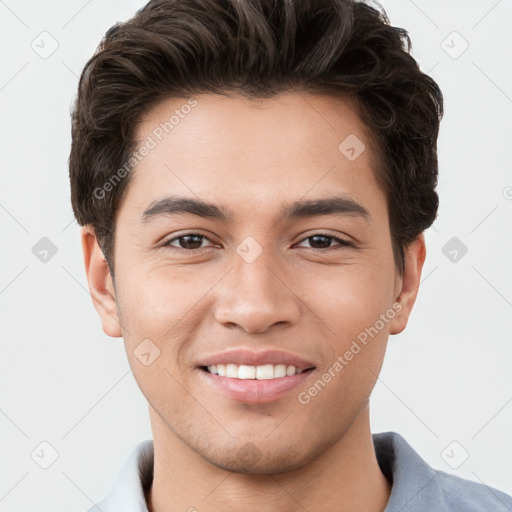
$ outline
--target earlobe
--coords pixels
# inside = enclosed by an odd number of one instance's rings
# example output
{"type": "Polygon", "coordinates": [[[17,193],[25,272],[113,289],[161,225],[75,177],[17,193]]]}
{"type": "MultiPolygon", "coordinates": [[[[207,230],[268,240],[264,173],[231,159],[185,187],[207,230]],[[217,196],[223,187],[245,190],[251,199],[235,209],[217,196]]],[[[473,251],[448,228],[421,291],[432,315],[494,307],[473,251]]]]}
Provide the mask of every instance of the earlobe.
{"type": "Polygon", "coordinates": [[[404,330],[406,326],[417,296],[421,279],[422,268],[426,257],[426,248],[423,232],[404,250],[405,262],[405,268],[401,278],[401,287],[394,303],[401,305],[400,308],[394,307],[397,312],[390,324],[390,334],[398,334],[404,330]]]}
{"type": "Polygon", "coordinates": [[[101,249],[98,244],[94,230],[91,226],[84,226],[81,233],[83,254],[89,289],[93,302],[95,308],[99,314],[104,332],[111,337],[121,337],[122,333],[119,321],[115,292],[109,268],[106,260],[101,249]]]}

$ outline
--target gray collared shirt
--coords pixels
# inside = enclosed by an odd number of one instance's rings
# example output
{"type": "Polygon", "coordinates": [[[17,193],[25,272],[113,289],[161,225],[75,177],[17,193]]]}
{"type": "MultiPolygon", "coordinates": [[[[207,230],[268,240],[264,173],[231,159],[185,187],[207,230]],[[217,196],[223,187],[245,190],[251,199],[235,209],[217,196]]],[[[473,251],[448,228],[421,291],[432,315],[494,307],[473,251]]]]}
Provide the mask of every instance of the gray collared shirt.
{"type": "MultiPolygon", "coordinates": [[[[402,436],[394,432],[385,432],[372,435],[379,467],[392,484],[391,495],[384,512],[512,512],[512,497],[491,487],[464,479],[430,467],[407,442],[402,436]]],[[[150,487],[153,477],[153,440],[147,440],[138,444],[128,457],[118,473],[117,478],[108,495],[86,512],[148,512],[145,500],[144,493],[150,487]]]]}

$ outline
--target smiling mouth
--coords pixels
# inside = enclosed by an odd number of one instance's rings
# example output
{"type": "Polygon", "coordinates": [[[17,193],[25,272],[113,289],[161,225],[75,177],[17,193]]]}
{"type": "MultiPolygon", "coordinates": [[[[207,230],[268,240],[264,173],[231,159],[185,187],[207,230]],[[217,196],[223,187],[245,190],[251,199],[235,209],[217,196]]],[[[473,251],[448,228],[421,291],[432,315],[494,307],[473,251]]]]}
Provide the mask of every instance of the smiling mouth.
{"type": "Polygon", "coordinates": [[[269,380],[292,376],[312,371],[315,367],[303,369],[296,368],[295,366],[282,364],[268,364],[257,366],[230,364],[216,364],[218,365],[200,366],[200,369],[210,374],[233,379],[246,380],[269,380]]]}

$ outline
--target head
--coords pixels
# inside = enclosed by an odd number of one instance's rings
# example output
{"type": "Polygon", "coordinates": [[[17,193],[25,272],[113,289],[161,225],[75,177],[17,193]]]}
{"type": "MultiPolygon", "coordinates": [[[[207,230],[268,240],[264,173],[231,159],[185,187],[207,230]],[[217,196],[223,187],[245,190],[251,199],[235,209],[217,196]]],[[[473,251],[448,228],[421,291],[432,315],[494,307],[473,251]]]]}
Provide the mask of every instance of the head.
{"type": "Polygon", "coordinates": [[[338,441],[366,406],[382,363],[388,336],[403,331],[415,300],[425,254],[423,231],[433,223],[438,208],[436,143],[442,111],[442,95],[436,83],[421,71],[410,53],[408,33],[390,25],[385,14],[365,4],[348,0],[200,0],[178,1],[151,1],[130,20],[111,27],[82,73],[73,118],[70,170],[73,210],[83,229],[83,246],[89,285],[106,334],[123,337],[134,374],[152,409],[154,421],[210,463],[235,471],[267,473],[301,467],[338,441]],[[311,369],[293,393],[263,403],[255,396],[234,399],[211,386],[204,368],[209,358],[238,347],[254,352],[277,349],[307,362],[311,369]],[[249,442],[259,453],[249,466],[241,454],[249,442]]]}

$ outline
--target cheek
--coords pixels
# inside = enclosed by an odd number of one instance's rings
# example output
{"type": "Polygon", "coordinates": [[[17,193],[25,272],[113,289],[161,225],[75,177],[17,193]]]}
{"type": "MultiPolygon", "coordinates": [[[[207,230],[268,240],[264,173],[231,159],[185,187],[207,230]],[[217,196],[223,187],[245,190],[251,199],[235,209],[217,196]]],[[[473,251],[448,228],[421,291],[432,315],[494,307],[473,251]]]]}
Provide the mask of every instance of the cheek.
{"type": "Polygon", "coordinates": [[[324,408],[328,406],[334,417],[353,417],[364,405],[374,386],[384,358],[390,324],[395,312],[390,307],[385,297],[390,294],[386,286],[372,278],[345,274],[338,283],[332,278],[322,283],[322,297],[316,297],[316,301],[308,304],[313,311],[318,312],[322,320],[328,327],[328,333],[324,341],[329,355],[323,367],[319,369],[316,381],[302,391],[302,404],[307,401],[309,412],[325,416],[324,408]]]}
{"type": "Polygon", "coordinates": [[[205,293],[207,289],[204,285],[179,271],[171,270],[163,265],[150,267],[133,265],[126,271],[121,271],[119,275],[119,283],[118,304],[129,338],[132,332],[152,336],[159,339],[165,335],[172,337],[173,329],[179,328],[180,318],[186,316],[200,295],[205,293]]]}
{"type": "Polygon", "coordinates": [[[191,321],[194,315],[187,315],[198,299],[196,296],[201,290],[195,289],[189,279],[179,279],[179,273],[171,273],[168,269],[139,267],[133,265],[118,273],[119,277],[118,306],[123,327],[123,336],[128,359],[138,386],[147,400],[161,411],[173,414],[181,407],[184,400],[180,365],[181,349],[193,329],[191,321]],[[164,399],[170,396],[174,397],[172,401],[164,399]]]}
{"type": "Polygon", "coordinates": [[[361,264],[335,268],[331,267],[320,268],[299,278],[296,284],[302,291],[302,295],[309,308],[329,328],[329,332],[338,340],[347,340],[355,337],[366,328],[374,325],[381,315],[387,311],[392,305],[391,298],[393,294],[394,274],[390,269],[361,264]]]}
{"type": "Polygon", "coordinates": [[[118,306],[123,327],[123,335],[127,354],[136,379],[144,394],[156,393],[156,398],[162,391],[162,387],[166,388],[165,395],[170,393],[178,397],[183,390],[180,386],[188,368],[184,359],[197,331],[206,320],[208,312],[208,293],[219,279],[217,271],[200,272],[199,269],[171,268],[163,262],[155,265],[127,265],[119,274],[119,281],[118,306]],[[153,359],[149,368],[144,364],[153,359]],[[149,352],[150,356],[142,356],[149,352]]]}
{"type": "Polygon", "coordinates": [[[362,406],[373,388],[383,360],[391,321],[396,312],[391,308],[392,302],[393,268],[390,260],[388,268],[384,268],[375,261],[375,265],[355,265],[339,269],[327,268],[323,276],[320,272],[303,283],[310,287],[309,291],[303,290],[310,299],[308,305],[328,328],[327,337],[324,341],[328,349],[329,356],[325,366],[319,373],[317,385],[305,390],[306,400],[311,399],[314,408],[329,403],[341,413],[349,409],[355,414],[357,408],[362,406]],[[315,399],[316,394],[323,397],[315,399]]]}

